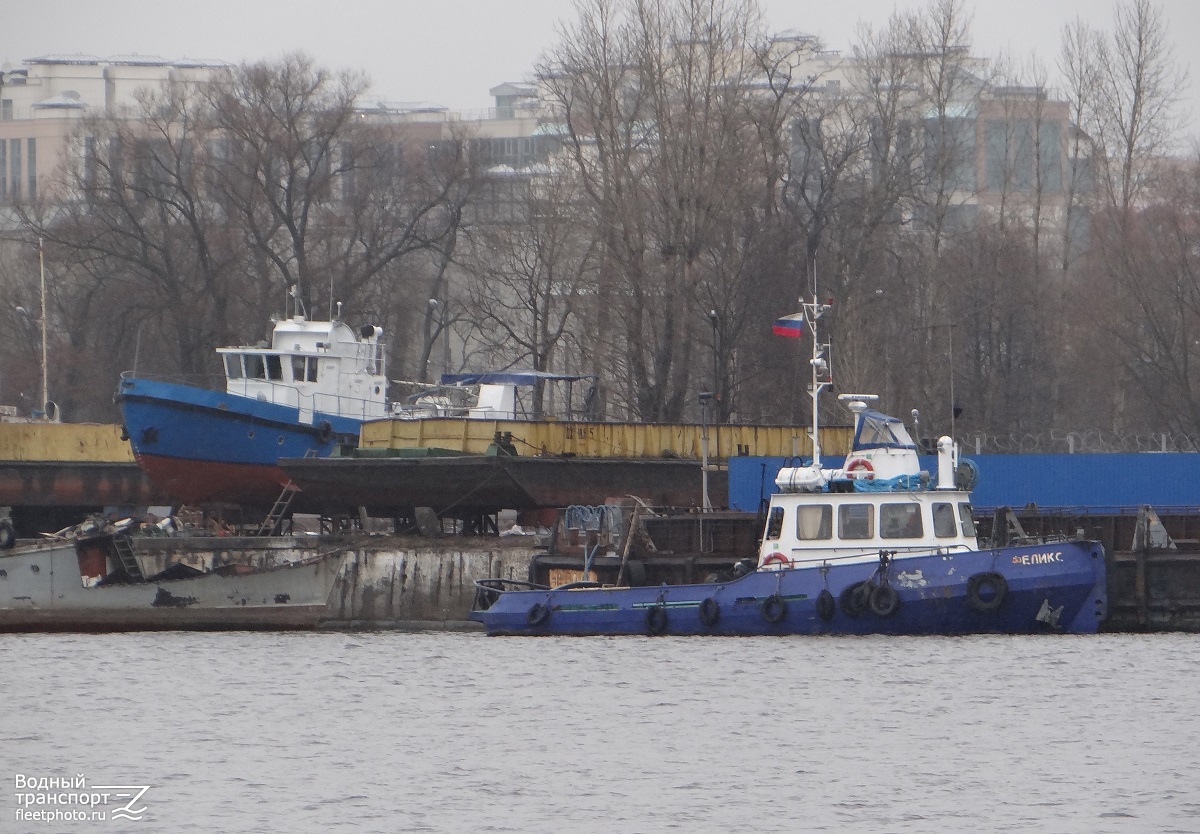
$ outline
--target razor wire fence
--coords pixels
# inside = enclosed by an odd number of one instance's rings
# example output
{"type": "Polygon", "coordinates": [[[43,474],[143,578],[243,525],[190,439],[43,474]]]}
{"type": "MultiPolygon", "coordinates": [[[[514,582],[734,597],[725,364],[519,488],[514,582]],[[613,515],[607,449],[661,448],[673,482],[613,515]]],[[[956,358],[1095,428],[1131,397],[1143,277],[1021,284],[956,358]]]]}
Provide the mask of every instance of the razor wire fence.
{"type": "Polygon", "coordinates": [[[958,438],[959,447],[964,454],[1101,453],[1140,452],[1200,452],[1200,438],[1181,433],[1159,432],[1128,432],[1097,430],[1062,430],[1054,429],[1043,432],[999,434],[977,433],[962,434],[958,438]]]}

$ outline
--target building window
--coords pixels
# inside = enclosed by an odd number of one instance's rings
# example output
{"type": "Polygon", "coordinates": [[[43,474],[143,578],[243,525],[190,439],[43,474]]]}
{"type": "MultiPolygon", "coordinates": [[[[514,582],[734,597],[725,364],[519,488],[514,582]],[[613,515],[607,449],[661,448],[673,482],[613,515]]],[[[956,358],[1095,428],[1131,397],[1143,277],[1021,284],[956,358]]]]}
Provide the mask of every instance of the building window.
{"type": "Polygon", "coordinates": [[[26,145],[27,149],[26,154],[27,180],[27,194],[30,199],[36,198],[37,192],[36,157],[36,139],[29,138],[26,145]]]}
{"type": "Polygon", "coordinates": [[[21,139],[11,139],[9,142],[9,193],[13,199],[19,199],[21,192],[21,184],[20,179],[22,167],[21,164],[21,139]]]}
{"type": "Polygon", "coordinates": [[[0,101],[0,121],[9,121],[14,119],[13,103],[13,99],[4,99],[0,101]]]}
{"type": "Polygon", "coordinates": [[[7,143],[2,139],[0,139],[0,205],[8,204],[7,157],[7,143]]]}

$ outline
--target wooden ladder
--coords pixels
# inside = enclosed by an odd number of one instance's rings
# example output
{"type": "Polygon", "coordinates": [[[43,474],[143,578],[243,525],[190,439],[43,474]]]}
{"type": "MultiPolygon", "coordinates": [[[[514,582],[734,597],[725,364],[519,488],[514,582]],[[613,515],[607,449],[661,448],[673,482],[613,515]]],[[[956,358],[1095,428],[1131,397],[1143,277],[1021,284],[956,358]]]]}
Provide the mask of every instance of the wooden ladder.
{"type": "Polygon", "coordinates": [[[145,582],[145,578],[133,550],[132,544],[128,536],[122,534],[112,535],[112,542],[113,548],[129,580],[134,583],[145,582]]]}
{"type": "Polygon", "coordinates": [[[290,479],[281,492],[267,516],[262,522],[255,535],[260,536],[273,535],[277,531],[293,500],[299,489],[290,479]]]}

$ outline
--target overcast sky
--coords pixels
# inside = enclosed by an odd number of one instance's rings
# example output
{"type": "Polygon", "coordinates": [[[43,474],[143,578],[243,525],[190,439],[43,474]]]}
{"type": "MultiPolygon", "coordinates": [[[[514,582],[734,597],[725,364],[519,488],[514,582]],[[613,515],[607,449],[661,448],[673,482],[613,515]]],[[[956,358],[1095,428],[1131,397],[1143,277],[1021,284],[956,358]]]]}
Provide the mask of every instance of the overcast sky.
{"type": "MultiPolygon", "coordinates": [[[[428,101],[463,110],[490,106],[487,90],[500,82],[525,80],[542,52],[557,42],[556,23],[574,13],[568,0],[208,0],[100,0],[7,0],[0,29],[0,60],[12,63],[50,53],[82,53],[102,57],[132,53],[168,58],[210,58],[231,61],[277,57],[301,49],[326,67],[364,70],[373,82],[371,97],[399,102],[428,101]]],[[[1111,25],[1113,4],[1107,0],[967,0],[975,53],[986,57],[1006,53],[1019,62],[1034,54],[1053,72],[1062,26],[1079,15],[1097,28],[1111,25]]],[[[924,0],[760,0],[772,30],[796,29],[822,37],[828,48],[848,50],[859,22],[881,25],[895,9],[925,8],[924,0]]],[[[1170,22],[1177,60],[1185,67],[1200,36],[1200,0],[1157,0],[1170,22]]],[[[1192,80],[1182,106],[1200,115],[1200,80],[1192,80]]]]}

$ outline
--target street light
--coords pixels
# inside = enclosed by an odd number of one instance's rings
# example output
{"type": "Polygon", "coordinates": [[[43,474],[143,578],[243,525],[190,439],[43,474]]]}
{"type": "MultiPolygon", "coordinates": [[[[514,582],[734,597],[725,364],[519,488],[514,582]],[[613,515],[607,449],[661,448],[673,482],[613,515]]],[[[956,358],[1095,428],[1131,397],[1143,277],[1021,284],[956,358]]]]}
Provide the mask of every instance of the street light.
{"type": "Polygon", "coordinates": [[[710,404],[715,400],[719,400],[719,395],[713,392],[702,392],[698,396],[702,412],[702,488],[703,512],[711,512],[713,508],[710,500],[708,480],[708,409],[710,404]]]}
{"type": "Polygon", "coordinates": [[[712,341],[713,351],[713,386],[712,391],[719,395],[721,388],[721,375],[719,369],[720,360],[719,337],[719,317],[716,309],[711,309],[708,314],[712,330],[713,337],[712,341]]]}
{"type": "Polygon", "coordinates": [[[41,326],[41,362],[42,380],[41,399],[43,412],[47,419],[51,419],[48,391],[47,338],[46,293],[43,238],[38,237],[38,245],[40,278],[41,326]]]}
{"type": "Polygon", "coordinates": [[[427,301],[431,312],[431,318],[437,315],[443,341],[442,352],[443,375],[449,374],[450,361],[449,334],[447,318],[448,314],[448,305],[439,303],[438,299],[431,298],[427,301]]]}

